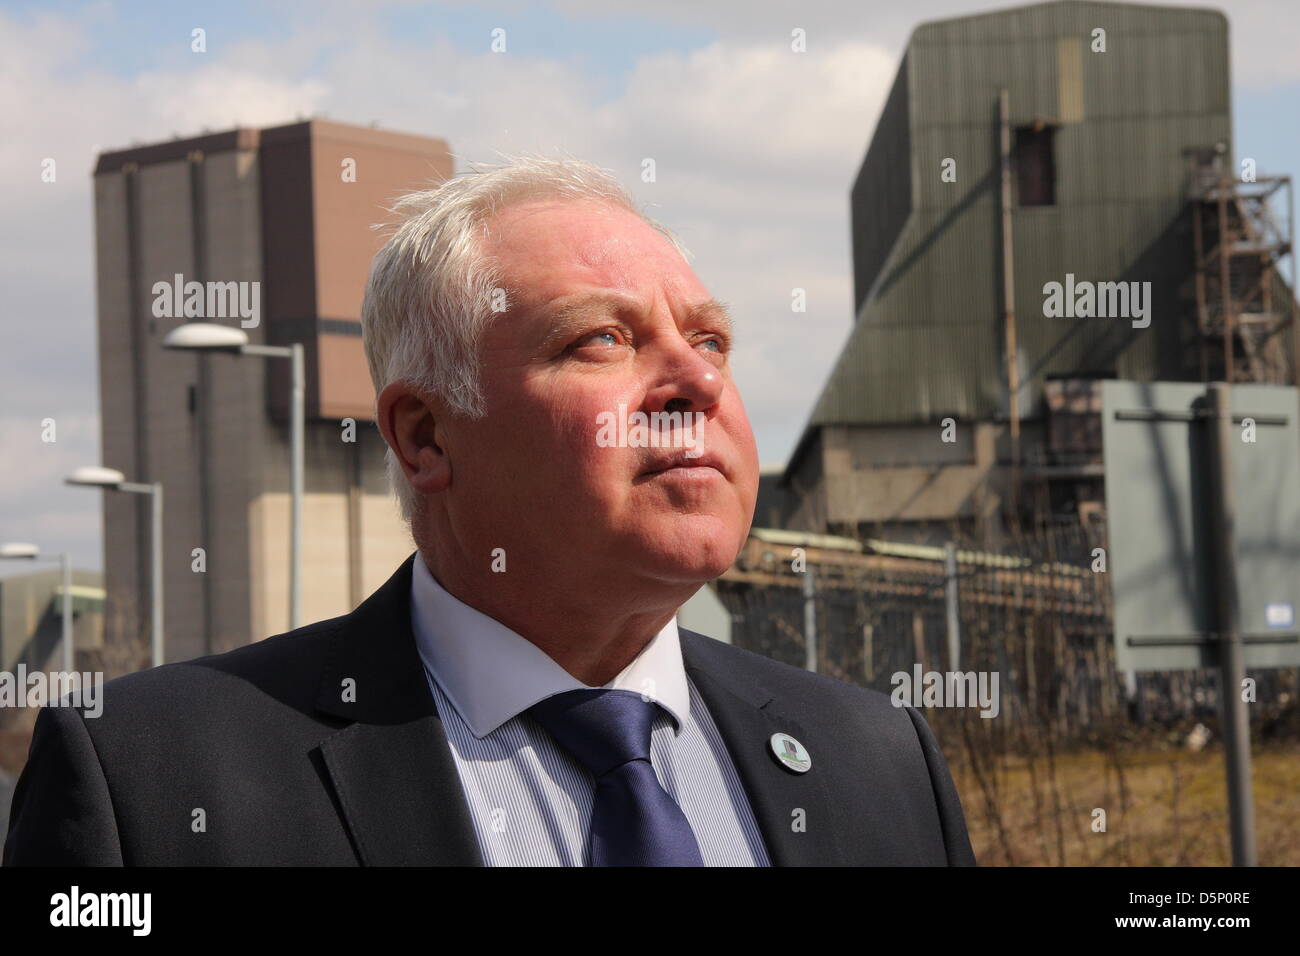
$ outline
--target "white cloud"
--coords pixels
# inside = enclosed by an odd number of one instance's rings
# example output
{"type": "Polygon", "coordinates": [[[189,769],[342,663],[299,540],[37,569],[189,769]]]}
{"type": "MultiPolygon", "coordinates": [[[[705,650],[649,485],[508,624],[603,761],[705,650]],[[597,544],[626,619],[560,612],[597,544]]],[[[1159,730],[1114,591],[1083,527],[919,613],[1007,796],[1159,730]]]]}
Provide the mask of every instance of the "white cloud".
{"type": "Polygon", "coordinates": [[[134,99],[140,116],[149,117],[154,127],[180,131],[182,136],[195,135],[204,125],[221,130],[236,125],[257,127],[282,124],[298,115],[310,115],[324,108],[328,101],[329,88],[323,83],[313,80],[299,81],[281,77],[258,75],[247,70],[215,65],[188,75],[169,73],[143,73],[133,81],[134,99]]]}
{"type": "Polygon", "coordinates": [[[815,53],[795,53],[784,45],[718,42],[689,54],[662,54],[641,60],[632,73],[625,96],[603,110],[612,125],[636,131],[643,140],[657,139],[666,148],[682,152],[693,160],[692,172],[709,172],[720,185],[735,181],[734,176],[800,180],[801,185],[824,191],[828,183],[809,173],[824,169],[842,170],[851,168],[892,78],[896,57],[880,48],[857,43],[840,45],[815,53]]]}

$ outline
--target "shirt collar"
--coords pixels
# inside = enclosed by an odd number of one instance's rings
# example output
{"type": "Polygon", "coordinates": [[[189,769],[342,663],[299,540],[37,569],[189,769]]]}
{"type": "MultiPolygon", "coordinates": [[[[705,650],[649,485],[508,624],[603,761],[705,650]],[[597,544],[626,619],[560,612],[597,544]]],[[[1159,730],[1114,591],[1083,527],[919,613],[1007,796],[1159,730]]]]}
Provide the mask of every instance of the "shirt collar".
{"type": "MultiPolygon", "coordinates": [[[[427,669],[476,738],[482,738],[546,697],[587,686],[568,673],[540,648],[499,622],[457,599],[438,584],[418,552],[413,565],[411,596],[411,622],[419,653],[427,669]]],[[[675,616],[605,688],[631,690],[656,701],[671,715],[679,732],[689,712],[689,697],[675,616]]]]}

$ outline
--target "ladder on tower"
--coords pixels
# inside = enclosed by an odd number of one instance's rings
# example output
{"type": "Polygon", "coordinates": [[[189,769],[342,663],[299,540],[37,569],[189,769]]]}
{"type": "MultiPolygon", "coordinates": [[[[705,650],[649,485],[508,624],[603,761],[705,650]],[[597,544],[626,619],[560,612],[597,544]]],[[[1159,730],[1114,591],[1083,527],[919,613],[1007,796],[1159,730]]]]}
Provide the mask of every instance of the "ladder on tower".
{"type": "Polygon", "coordinates": [[[1191,204],[1197,316],[1202,379],[1280,384],[1297,382],[1294,358],[1300,354],[1295,342],[1288,357],[1285,332],[1298,333],[1293,256],[1291,284],[1281,279],[1280,262],[1293,250],[1293,195],[1289,176],[1236,177],[1229,172],[1224,144],[1211,147],[1186,151],[1189,158],[1188,200],[1191,204]]]}

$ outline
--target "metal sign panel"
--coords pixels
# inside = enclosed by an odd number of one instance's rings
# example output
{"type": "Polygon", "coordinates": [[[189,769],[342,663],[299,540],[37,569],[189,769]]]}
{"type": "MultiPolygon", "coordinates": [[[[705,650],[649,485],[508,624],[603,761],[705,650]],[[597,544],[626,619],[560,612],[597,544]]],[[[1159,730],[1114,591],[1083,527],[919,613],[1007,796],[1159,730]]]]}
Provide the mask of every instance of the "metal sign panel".
{"type": "MultiPolygon", "coordinates": [[[[1105,491],[1109,538],[1107,569],[1114,599],[1117,663],[1120,670],[1169,670],[1217,666],[1213,621],[1211,559],[1209,436],[1203,413],[1206,391],[1202,384],[1102,382],[1105,491]]],[[[1230,391],[1237,439],[1232,442],[1231,461],[1235,509],[1239,621],[1247,668],[1300,666],[1300,433],[1300,403],[1295,387],[1235,384],[1230,391]]]]}

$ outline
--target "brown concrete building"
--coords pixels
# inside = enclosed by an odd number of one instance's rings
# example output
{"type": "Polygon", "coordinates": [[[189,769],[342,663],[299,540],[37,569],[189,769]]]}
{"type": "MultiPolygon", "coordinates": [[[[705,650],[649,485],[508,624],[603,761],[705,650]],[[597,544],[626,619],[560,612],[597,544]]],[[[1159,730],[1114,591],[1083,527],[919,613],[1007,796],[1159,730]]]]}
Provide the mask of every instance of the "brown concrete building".
{"type": "MultiPolygon", "coordinates": [[[[306,494],[303,511],[303,622],[346,613],[383,580],[414,549],[383,479],[383,442],[372,423],[374,399],[360,341],[360,306],[370,261],[385,237],[370,225],[389,220],[384,207],[396,194],[452,175],[452,159],[443,140],[314,120],[274,128],[235,130],[101,154],[94,175],[103,464],[136,481],[164,484],[164,571],[166,657],[175,661],[224,650],[288,629],[289,564],[288,363],[280,359],[164,351],[161,339],[183,321],[207,321],[243,327],[253,343],[305,345],[307,372],[306,494]]],[[[150,601],[148,497],[105,492],[104,521],[107,641],[147,640],[150,601]]]]}

